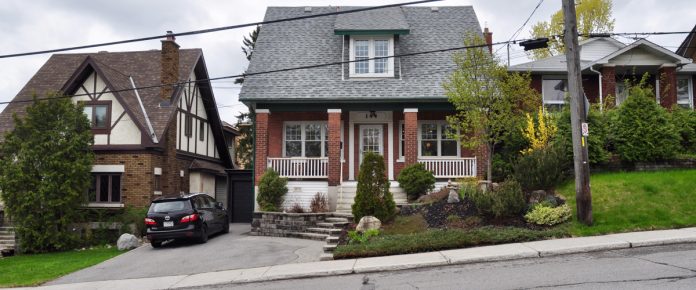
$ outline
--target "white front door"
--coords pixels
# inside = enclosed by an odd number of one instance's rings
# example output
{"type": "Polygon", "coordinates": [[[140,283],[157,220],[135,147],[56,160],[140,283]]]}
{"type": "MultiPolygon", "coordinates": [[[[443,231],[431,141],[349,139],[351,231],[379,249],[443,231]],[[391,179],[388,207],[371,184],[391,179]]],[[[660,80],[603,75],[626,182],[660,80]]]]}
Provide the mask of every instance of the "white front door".
{"type": "Polygon", "coordinates": [[[360,134],[359,138],[360,142],[359,147],[359,164],[361,164],[363,158],[364,152],[374,152],[384,156],[383,143],[383,125],[379,125],[360,125],[360,134]]]}

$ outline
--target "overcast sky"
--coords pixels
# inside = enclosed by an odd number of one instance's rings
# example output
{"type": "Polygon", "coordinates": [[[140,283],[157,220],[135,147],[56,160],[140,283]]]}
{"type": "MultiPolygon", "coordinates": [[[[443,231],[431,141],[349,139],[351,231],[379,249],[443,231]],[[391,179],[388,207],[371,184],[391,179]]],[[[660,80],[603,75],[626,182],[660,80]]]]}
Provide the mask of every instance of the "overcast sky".
{"type": "MultiPolygon", "coordinates": [[[[167,30],[179,32],[251,22],[262,21],[267,6],[336,6],[379,5],[406,2],[406,0],[383,1],[379,0],[336,1],[332,0],[200,1],[165,0],[150,1],[134,0],[92,0],[88,1],[68,0],[59,1],[39,0],[4,0],[0,6],[0,54],[14,53],[104,42],[163,34],[167,30]]],[[[679,31],[690,31],[696,23],[696,3],[692,0],[615,0],[613,14],[616,20],[614,32],[679,31]]],[[[241,74],[248,63],[241,50],[242,40],[253,28],[244,28],[200,35],[180,37],[176,41],[184,48],[202,48],[211,77],[241,74]]],[[[539,0],[446,0],[426,6],[448,6],[473,5],[482,26],[487,25],[492,32],[494,42],[507,40],[522,24],[537,4],[539,0]]],[[[47,59],[49,55],[0,59],[0,101],[8,101],[12,99],[47,59]]],[[[233,84],[232,80],[213,81],[214,92],[223,120],[233,123],[235,114],[248,109],[238,101],[239,86],[233,84]]],[[[531,24],[547,19],[561,7],[561,0],[545,0],[518,38],[528,37],[531,24]]],[[[81,52],[143,50],[160,49],[160,41],[154,40],[145,42],[112,46],[86,50],[81,52]]],[[[648,39],[673,51],[684,40],[685,35],[652,36],[648,39]]],[[[512,64],[529,61],[520,49],[514,46],[511,50],[512,64]]],[[[499,55],[504,58],[506,50],[502,48],[499,55]]],[[[626,44],[631,39],[617,38],[626,44]]],[[[1,111],[6,105],[0,105],[1,111]]]]}

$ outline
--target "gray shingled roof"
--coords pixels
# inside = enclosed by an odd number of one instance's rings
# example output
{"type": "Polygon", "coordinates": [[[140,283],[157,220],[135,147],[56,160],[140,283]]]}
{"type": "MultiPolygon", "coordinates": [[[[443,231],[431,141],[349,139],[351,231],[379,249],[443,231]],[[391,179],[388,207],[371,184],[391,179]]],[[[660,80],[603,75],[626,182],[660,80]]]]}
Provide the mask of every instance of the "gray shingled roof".
{"type": "MultiPolygon", "coordinates": [[[[412,100],[417,99],[446,100],[442,84],[455,68],[451,52],[443,52],[401,58],[401,78],[384,78],[368,80],[342,79],[341,65],[252,76],[246,78],[240,94],[240,100],[244,102],[304,101],[389,100],[412,100]]],[[[248,68],[248,72],[256,72],[341,61],[342,36],[333,34],[337,16],[329,16],[316,18],[265,25],[260,29],[253,56],[248,68]]],[[[396,54],[415,52],[462,46],[465,33],[481,34],[481,29],[475,13],[471,5],[458,7],[440,7],[439,12],[432,12],[430,7],[408,7],[396,8],[402,11],[410,30],[409,34],[400,36],[395,50],[396,54]]],[[[265,20],[277,19],[307,15],[303,7],[268,7],[265,20]]],[[[312,7],[312,13],[325,13],[336,11],[336,7],[312,7]]],[[[357,7],[341,7],[341,9],[354,9],[357,7]]]]}
{"type": "Polygon", "coordinates": [[[353,31],[376,30],[406,30],[410,28],[402,9],[399,7],[392,7],[383,9],[363,11],[354,13],[341,14],[336,16],[334,30],[353,31]]]}

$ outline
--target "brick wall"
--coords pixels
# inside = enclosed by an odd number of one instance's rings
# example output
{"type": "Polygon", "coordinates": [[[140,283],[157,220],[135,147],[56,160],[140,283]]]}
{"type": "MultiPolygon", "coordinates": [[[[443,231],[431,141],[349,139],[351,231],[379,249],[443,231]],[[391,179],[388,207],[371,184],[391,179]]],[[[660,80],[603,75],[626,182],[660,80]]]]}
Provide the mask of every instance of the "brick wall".
{"type": "Polygon", "coordinates": [[[328,186],[335,186],[339,184],[341,171],[340,149],[341,135],[340,137],[341,117],[341,112],[328,113],[328,154],[329,158],[328,163],[328,186]]]}
{"type": "Polygon", "coordinates": [[[127,206],[142,207],[148,206],[153,196],[154,189],[153,184],[153,160],[161,158],[158,156],[154,156],[150,153],[97,153],[94,164],[99,165],[124,165],[125,171],[122,176],[121,202],[127,206]]]}
{"type": "MultiPolygon", "coordinates": [[[[269,130],[269,113],[261,113],[257,112],[255,119],[256,123],[255,134],[255,164],[254,168],[255,176],[255,182],[258,186],[261,177],[264,173],[266,169],[267,165],[268,150],[269,130]]],[[[273,142],[276,143],[281,143],[279,142],[273,142]]]]}
{"type": "Polygon", "coordinates": [[[677,103],[676,80],[676,67],[670,66],[662,66],[658,71],[659,82],[659,86],[660,104],[665,108],[669,109],[677,103]]]}

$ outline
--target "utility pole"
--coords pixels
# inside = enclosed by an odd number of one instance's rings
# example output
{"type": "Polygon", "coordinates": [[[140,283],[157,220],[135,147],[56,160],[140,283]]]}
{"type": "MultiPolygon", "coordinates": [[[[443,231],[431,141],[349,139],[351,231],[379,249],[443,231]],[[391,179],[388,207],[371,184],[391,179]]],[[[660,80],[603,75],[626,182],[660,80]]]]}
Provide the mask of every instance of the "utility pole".
{"type": "Polygon", "coordinates": [[[587,225],[592,225],[593,221],[592,214],[592,210],[588,153],[588,143],[586,139],[588,131],[586,121],[586,113],[580,66],[577,25],[575,4],[574,0],[563,0],[562,5],[565,25],[564,32],[564,41],[565,45],[568,74],[568,90],[570,94],[570,104],[574,168],[577,210],[578,220],[587,225]]]}

